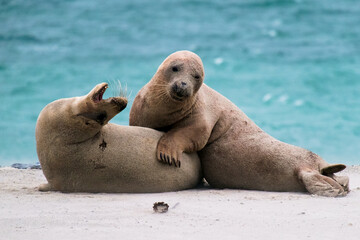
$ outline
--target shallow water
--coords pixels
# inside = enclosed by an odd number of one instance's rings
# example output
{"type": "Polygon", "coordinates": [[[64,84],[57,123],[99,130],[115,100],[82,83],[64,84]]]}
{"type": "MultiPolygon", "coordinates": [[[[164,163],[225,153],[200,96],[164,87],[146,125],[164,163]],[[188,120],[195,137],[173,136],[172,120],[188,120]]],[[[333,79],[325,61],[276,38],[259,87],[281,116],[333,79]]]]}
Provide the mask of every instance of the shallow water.
{"type": "MultiPolygon", "coordinates": [[[[197,53],[203,60],[206,73],[205,82],[230,99],[266,131],[280,140],[307,148],[323,156],[327,161],[360,164],[360,27],[360,2],[355,0],[335,1],[271,1],[261,0],[231,1],[118,1],[112,0],[95,3],[83,0],[67,1],[21,1],[1,0],[0,5],[0,131],[0,165],[5,166],[16,162],[31,163],[37,162],[35,143],[35,125],[38,114],[46,104],[59,98],[83,95],[99,82],[120,80],[132,92],[130,99],[134,98],[137,92],[152,76],[163,59],[176,50],[188,49],[197,53]]],[[[111,122],[128,125],[128,116],[131,105],[131,101],[127,108],[111,122]]],[[[104,97],[112,95],[109,90],[104,97]]]]}

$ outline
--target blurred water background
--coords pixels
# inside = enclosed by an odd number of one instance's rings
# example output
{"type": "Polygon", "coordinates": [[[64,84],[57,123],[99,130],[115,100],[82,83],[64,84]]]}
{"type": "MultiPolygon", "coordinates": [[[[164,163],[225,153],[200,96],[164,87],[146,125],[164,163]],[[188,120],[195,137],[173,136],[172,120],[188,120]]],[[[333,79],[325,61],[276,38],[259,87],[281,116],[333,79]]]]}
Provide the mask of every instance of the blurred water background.
{"type": "MultiPolygon", "coordinates": [[[[126,84],[132,101],[140,88],[149,81],[162,61],[173,51],[187,49],[195,52],[203,59],[206,75],[205,82],[210,86],[231,100],[267,132],[280,140],[309,149],[321,155],[329,162],[342,162],[348,164],[360,164],[360,1],[354,0],[335,1],[331,0],[234,0],[230,1],[196,0],[165,1],[125,0],[90,1],[84,0],[0,0],[0,165],[7,166],[16,162],[29,163],[37,162],[35,142],[35,126],[38,114],[47,103],[60,98],[84,95],[100,82],[121,80],[122,84],[126,84]]],[[[132,103],[111,122],[127,125],[129,112],[132,103]]],[[[107,91],[105,97],[111,96],[111,91],[107,91]]]]}

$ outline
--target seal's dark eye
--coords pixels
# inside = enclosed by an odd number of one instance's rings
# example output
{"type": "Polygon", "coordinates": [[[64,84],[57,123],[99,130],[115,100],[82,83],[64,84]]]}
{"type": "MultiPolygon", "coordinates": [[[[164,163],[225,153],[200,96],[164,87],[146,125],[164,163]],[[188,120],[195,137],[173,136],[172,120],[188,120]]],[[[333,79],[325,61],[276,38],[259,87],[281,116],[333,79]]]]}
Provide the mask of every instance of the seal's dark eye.
{"type": "Polygon", "coordinates": [[[172,67],[172,71],[174,72],[178,72],[179,71],[178,67],[172,67]]]}
{"type": "Polygon", "coordinates": [[[195,79],[199,79],[201,77],[199,75],[195,75],[194,77],[195,79]]]}

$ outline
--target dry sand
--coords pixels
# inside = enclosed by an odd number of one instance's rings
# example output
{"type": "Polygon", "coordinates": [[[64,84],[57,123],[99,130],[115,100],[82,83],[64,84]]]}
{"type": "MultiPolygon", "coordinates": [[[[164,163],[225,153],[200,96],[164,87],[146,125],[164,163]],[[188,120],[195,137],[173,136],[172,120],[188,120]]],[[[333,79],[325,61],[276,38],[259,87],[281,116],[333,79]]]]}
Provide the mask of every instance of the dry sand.
{"type": "Polygon", "coordinates": [[[37,192],[37,185],[46,182],[41,170],[20,170],[12,168],[0,168],[0,239],[16,240],[41,239],[180,239],[293,239],[360,239],[360,166],[353,166],[342,172],[350,177],[351,191],[347,197],[339,198],[328,198],[310,195],[306,193],[284,193],[237,190],[218,190],[205,188],[176,192],[152,194],[90,194],[84,193],[68,194],[57,192],[37,192]],[[163,201],[169,204],[169,211],[165,213],[154,213],[152,207],[154,202],[163,201]]]}

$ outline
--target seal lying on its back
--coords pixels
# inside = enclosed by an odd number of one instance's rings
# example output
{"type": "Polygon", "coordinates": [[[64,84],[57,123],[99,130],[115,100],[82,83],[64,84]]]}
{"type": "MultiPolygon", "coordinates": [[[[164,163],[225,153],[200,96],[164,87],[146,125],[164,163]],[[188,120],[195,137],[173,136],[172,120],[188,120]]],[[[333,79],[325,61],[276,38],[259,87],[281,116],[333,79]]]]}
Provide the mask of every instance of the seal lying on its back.
{"type": "Polygon", "coordinates": [[[196,154],[184,155],[184,168],[180,170],[160,163],[155,158],[156,145],[163,133],[147,128],[123,126],[108,123],[108,121],[127,106],[127,100],[122,97],[114,97],[107,99],[102,98],[107,86],[106,82],[98,85],[87,96],[57,100],[47,105],[40,114],[36,126],[36,139],[38,156],[45,176],[49,183],[39,187],[41,191],[54,190],[69,192],[153,192],[176,191],[195,187],[201,179],[200,161],[196,154]]]}
{"type": "Polygon", "coordinates": [[[175,164],[175,166],[180,166],[182,152],[198,152],[202,165],[204,176],[211,186],[221,188],[237,188],[276,191],[308,191],[313,194],[328,196],[346,195],[348,191],[348,177],[336,177],[334,173],[345,169],[345,164],[330,165],[317,155],[307,150],[278,141],[263,131],[238,108],[227,99],[203,83],[204,73],[202,61],[196,54],[188,51],[180,51],[172,54],[162,63],[149,83],[140,90],[134,101],[130,114],[130,125],[149,127],[167,131],[159,141],[157,149],[157,158],[161,161],[175,164]]]}

